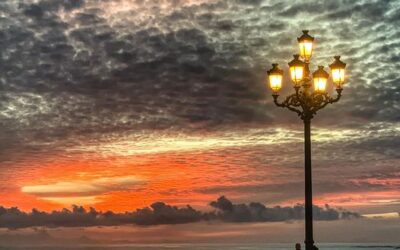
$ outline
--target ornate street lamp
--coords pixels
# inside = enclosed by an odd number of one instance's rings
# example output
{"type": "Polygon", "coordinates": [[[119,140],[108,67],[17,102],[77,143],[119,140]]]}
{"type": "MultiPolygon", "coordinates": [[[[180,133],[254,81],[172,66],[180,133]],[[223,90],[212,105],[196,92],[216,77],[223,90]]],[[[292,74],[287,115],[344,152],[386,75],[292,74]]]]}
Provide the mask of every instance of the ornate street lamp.
{"type": "Polygon", "coordinates": [[[309,35],[307,30],[304,30],[302,36],[298,38],[300,53],[299,55],[294,55],[294,59],[288,63],[290,73],[290,77],[293,82],[295,93],[287,96],[283,102],[278,102],[279,92],[282,86],[283,72],[278,68],[278,64],[273,64],[273,68],[267,72],[269,77],[269,83],[273,92],[272,96],[276,105],[294,112],[304,121],[304,142],[305,164],[305,240],[306,250],[314,250],[313,229],[312,198],[312,182],[311,159],[311,145],[310,126],[311,120],[317,111],[332,103],[338,102],[341,97],[343,84],[345,80],[345,70],[346,64],[340,61],[340,56],[334,56],[335,61],[329,65],[331,70],[332,80],[335,85],[337,94],[333,99],[327,92],[327,86],[329,75],[322,66],[318,66],[318,69],[311,75],[309,69],[309,65],[314,45],[314,38],[309,35]]]}

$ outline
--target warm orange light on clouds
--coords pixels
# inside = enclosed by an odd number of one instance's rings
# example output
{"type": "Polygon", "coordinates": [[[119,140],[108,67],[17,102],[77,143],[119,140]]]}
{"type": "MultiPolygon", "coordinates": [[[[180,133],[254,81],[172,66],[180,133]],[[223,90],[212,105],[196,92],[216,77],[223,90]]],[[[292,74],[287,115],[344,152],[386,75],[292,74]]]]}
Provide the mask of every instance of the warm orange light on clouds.
{"type": "MultiPolygon", "coordinates": [[[[147,206],[156,201],[162,201],[176,205],[190,204],[195,206],[206,207],[209,201],[223,195],[240,202],[257,201],[269,204],[279,204],[292,205],[303,201],[302,137],[301,131],[280,128],[267,130],[254,128],[240,132],[212,133],[203,135],[165,134],[151,134],[145,137],[132,135],[121,138],[110,137],[107,141],[94,143],[83,143],[69,147],[63,152],[52,155],[44,155],[29,162],[18,162],[8,166],[12,171],[1,173],[2,184],[1,204],[5,206],[17,206],[25,211],[34,208],[49,210],[78,205],[93,206],[101,210],[125,211],[147,206]]],[[[332,179],[330,173],[333,159],[342,159],[345,155],[320,154],[323,152],[331,152],[331,149],[317,150],[315,166],[315,203],[321,205],[327,204],[344,207],[398,204],[400,193],[395,189],[399,185],[397,176],[358,178],[356,174],[350,178],[346,177],[352,169],[339,168],[335,173],[345,177],[332,179]]],[[[333,132],[326,129],[315,129],[313,139],[316,145],[327,145],[338,142],[343,143],[363,136],[362,132],[349,129],[333,132]]],[[[392,162],[381,161],[381,164],[391,166],[392,162]]],[[[377,158],[373,153],[370,157],[377,158]]]]}
{"type": "MultiPolygon", "coordinates": [[[[180,155],[176,153],[168,154],[154,154],[104,159],[99,163],[93,158],[93,162],[77,161],[70,161],[60,162],[56,165],[44,165],[24,176],[22,171],[18,184],[21,190],[16,190],[7,196],[12,197],[13,202],[3,202],[3,204],[21,204],[20,199],[24,199],[23,205],[18,206],[24,209],[29,209],[35,207],[45,209],[51,209],[69,206],[73,204],[91,206],[101,209],[109,209],[117,211],[123,211],[145,206],[159,200],[175,204],[195,204],[203,206],[216,197],[214,195],[197,193],[192,190],[204,187],[209,187],[220,181],[228,183],[237,176],[243,176],[245,170],[236,169],[229,173],[221,171],[221,164],[225,160],[218,157],[199,152],[193,152],[186,155],[180,155]],[[192,159],[192,163],[188,165],[188,158],[192,159]],[[113,161],[113,165],[107,165],[108,161],[113,161]],[[55,173],[54,169],[64,169],[55,173]]],[[[247,183],[249,181],[241,181],[240,184],[247,183]]]]}
{"type": "Polygon", "coordinates": [[[122,176],[120,177],[105,177],[96,179],[80,180],[65,182],[61,182],[51,183],[51,184],[23,186],[21,190],[24,193],[37,196],[44,200],[67,205],[75,204],[88,205],[92,205],[102,201],[95,196],[114,191],[128,190],[136,185],[140,185],[143,181],[134,176],[122,176]]]}
{"type": "Polygon", "coordinates": [[[363,191],[357,192],[347,192],[327,194],[316,198],[315,204],[323,205],[324,204],[334,204],[337,206],[351,207],[352,206],[366,206],[387,205],[391,205],[400,204],[400,190],[393,190],[389,191],[373,191],[361,192],[363,191]]]}

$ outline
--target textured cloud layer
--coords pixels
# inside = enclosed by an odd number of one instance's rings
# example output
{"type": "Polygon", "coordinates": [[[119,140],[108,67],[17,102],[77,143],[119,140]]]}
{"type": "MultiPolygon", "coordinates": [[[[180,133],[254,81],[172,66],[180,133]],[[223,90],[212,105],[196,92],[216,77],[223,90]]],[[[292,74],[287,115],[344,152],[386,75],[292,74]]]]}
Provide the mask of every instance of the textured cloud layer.
{"type": "Polygon", "coordinates": [[[328,64],[333,54],[342,54],[349,65],[349,85],[346,89],[344,101],[328,111],[336,117],[344,116],[373,121],[399,121],[399,88],[397,82],[399,35],[397,31],[399,6],[395,1],[337,1],[333,3],[322,1],[282,1],[275,4],[265,1],[244,1],[178,2],[163,1],[155,3],[120,0],[105,2],[92,0],[56,1],[41,0],[24,2],[8,1],[1,3],[2,22],[0,35],[2,50],[1,105],[2,137],[8,149],[14,144],[25,145],[27,151],[59,141],[84,139],[94,133],[122,132],[127,130],[148,129],[187,128],[252,122],[263,123],[276,119],[277,110],[270,105],[264,85],[265,68],[274,60],[282,64],[296,52],[295,37],[302,28],[310,28],[317,38],[316,62],[328,64]]]}

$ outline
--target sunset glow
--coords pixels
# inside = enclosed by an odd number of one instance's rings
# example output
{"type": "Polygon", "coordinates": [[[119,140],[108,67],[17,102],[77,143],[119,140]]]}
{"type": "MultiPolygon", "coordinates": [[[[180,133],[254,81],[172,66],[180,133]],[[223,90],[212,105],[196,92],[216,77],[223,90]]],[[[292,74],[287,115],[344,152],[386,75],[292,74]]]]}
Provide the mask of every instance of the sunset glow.
{"type": "MultiPolygon", "coordinates": [[[[3,174],[3,186],[8,185],[7,192],[2,194],[4,205],[20,204],[20,208],[29,210],[33,207],[46,210],[67,207],[73,204],[91,206],[104,210],[125,211],[146,206],[158,200],[180,205],[190,204],[204,207],[209,201],[222,194],[241,200],[250,197],[260,197],[251,190],[259,190],[269,203],[282,204],[301,203],[301,190],[293,192],[291,185],[301,185],[301,156],[295,153],[301,152],[302,140],[301,131],[286,129],[265,130],[261,129],[252,129],[247,131],[212,134],[201,136],[182,134],[174,138],[170,135],[150,136],[137,141],[134,136],[130,139],[113,140],[95,145],[91,144],[67,148],[63,154],[58,153],[27,162],[23,161],[14,166],[15,170],[7,175],[3,174]],[[289,148],[286,154],[293,154],[289,160],[274,152],[289,148]],[[275,159],[270,163],[259,164],[266,157],[275,159]],[[278,189],[287,191],[280,193],[275,193],[278,189]],[[30,170],[26,172],[27,163],[30,170]]],[[[346,185],[357,192],[351,193],[342,188],[318,192],[317,188],[316,204],[329,204],[335,206],[346,206],[398,204],[398,177],[386,178],[362,178],[349,179],[346,185]],[[366,185],[375,185],[373,189],[360,191],[366,185]],[[387,187],[378,192],[375,187],[387,187]]],[[[365,133],[361,130],[348,129],[340,131],[332,131],[325,129],[316,129],[313,138],[317,148],[315,153],[321,161],[316,163],[317,171],[322,162],[328,162],[338,156],[321,154],[321,149],[335,148],[334,144],[354,140],[363,140],[365,133]]],[[[380,129],[380,136],[398,134],[400,131],[397,125],[385,124],[384,129],[380,129]]],[[[362,156],[353,153],[352,158],[356,161],[365,160],[367,165],[374,166],[372,159],[379,160],[378,155],[362,156]]],[[[354,170],[345,167],[339,172],[352,174],[354,170]]],[[[324,182],[324,175],[319,174],[316,185],[324,182]]]]}
{"type": "Polygon", "coordinates": [[[22,237],[26,243],[62,242],[63,234],[84,244],[111,239],[117,244],[165,242],[247,242],[287,242],[280,235],[291,235],[290,244],[303,241],[303,218],[311,215],[312,203],[305,200],[305,164],[312,172],[312,191],[316,214],[315,237],[330,242],[398,242],[400,201],[400,78],[397,72],[400,65],[400,2],[371,0],[340,1],[194,0],[70,0],[0,1],[0,248],[7,247],[2,241],[17,245],[22,237]],[[294,106],[304,111],[297,114],[281,108],[294,106]],[[311,151],[305,135],[311,123],[311,151]]]}

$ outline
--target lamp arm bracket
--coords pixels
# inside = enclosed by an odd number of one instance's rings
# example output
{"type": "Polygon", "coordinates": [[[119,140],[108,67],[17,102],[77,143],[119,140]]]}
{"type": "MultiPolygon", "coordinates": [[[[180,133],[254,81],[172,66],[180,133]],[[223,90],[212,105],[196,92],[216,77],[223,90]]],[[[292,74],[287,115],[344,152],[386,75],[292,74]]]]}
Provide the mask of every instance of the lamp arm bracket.
{"type": "Polygon", "coordinates": [[[330,97],[327,93],[313,93],[312,96],[311,100],[312,100],[310,105],[311,107],[311,112],[315,114],[318,110],[322,109],[328,105],[328,104],[332,104],[339,101],[341,97],[341,95],[342,89],[337,89],[337,96],[334,98],[330,97]]]}
{"type": "Polygon", "coordinates": [[[286,108],[298,114],[298,116],[302,116],[302,111],[296,108],[297,107],[301,107],[302,105],[302,104],[299,97],[298,99],[298,95],[297,93],[289,96],[282,102],[280,103],[278,100],[278,96],[280,95],[274,94],[273,95],[275,105],[279,107],[286,108]]]}

